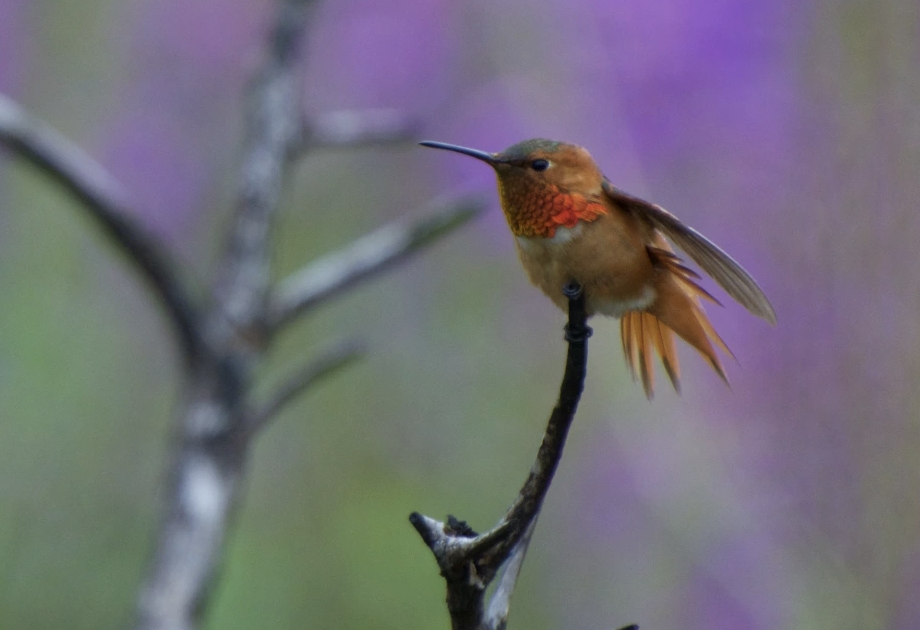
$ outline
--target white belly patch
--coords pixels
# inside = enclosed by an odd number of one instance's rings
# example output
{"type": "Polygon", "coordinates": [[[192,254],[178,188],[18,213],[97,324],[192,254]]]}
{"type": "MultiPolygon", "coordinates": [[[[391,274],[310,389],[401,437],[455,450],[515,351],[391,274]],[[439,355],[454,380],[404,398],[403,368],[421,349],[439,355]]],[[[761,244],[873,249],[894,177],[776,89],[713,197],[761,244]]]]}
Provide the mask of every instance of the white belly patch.
{"type": "Polygon", "coordinates": [[[580,236],[584,228],[584,223],[580,221],[570,229],[564,226],[558,226],[552,238],[546,239],[553,243],[561,245],[569,242],[580,236]]]}
{"type": "Polygon", "coordinates": [[[627,311],[642,311],[648,308],[654,301],[657,296],[656,292],[653,286],[649,285],[644,288],[640,296],[632,299],[624,300],[608,300],[604,301],[598,300],[594,301],[593,306],[598,313],[612,317],[619,318],[627,311]]]}
{"type": "Polygon", "coordinates": [[[544,237],[516,236],[517,242],[522,249],[529,253],[533,253],[539,250],[545,251],[548,247],[564,245],[571,242],[582,234],[584,227],[584,223],[580,222],[571,228],[561,226],[557,228],[553,236],[548,238],[544,237]]]}

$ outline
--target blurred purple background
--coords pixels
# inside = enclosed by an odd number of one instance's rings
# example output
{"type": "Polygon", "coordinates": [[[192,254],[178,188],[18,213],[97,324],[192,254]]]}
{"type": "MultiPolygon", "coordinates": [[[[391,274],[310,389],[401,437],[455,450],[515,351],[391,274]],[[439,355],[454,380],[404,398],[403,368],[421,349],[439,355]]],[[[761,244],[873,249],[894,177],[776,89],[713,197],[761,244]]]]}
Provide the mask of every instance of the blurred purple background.
{"type": "MultiPolygon", "coordinates": [[[[731,303],[710,313],[740,362],[729,365],[731,391],[684,346],[684,395],[661,388],[650,405],[624,369],[616,322],[596,322],[586,395],[514,600],[510,627],[612,628],[639,621],[643,628],[915,628],[920,588],[920,398],[920,256],[916,252],[920,190],[920,6],[913,0],[738,3],[727,0],[428,2],[320,2],[306,38],[303,102],[308,115],[341,109],[394,108],[419,121],[425,137],[495,151],[529,136],[563,139],[586,146],[616,185],[660,203],[727,249],[759,279],[776,307],[780,324],[773,330],[731,303]]],[[[312,153],[293,169],[279,231],[278,276],[387,221],[416,214],[432,196],[464,190],[484,191],[494,203],[489,215],[398,271],[321,310],[281,342],[266,382],[341,330],[366,333],[375,348],[368,360],[293,405],[257,447],[249,489],[209,628],[438,627],[447,623],[437,569],[405,519],[409,512],[455,513],[482,530],[498,518],[527,472],[562,371],[562,316],[525,280],[495,198],[493,175],[480,163],[407,145],[312,153]]],[[[153,303],[67,198],[6,155],[0,170],[0,627],[99,628],[126,622],[155,526],[169,424],[181,395],[171,340],[153,303]]],[[[143,221],[171,242],[204,280],[228,220],[241,141],[241,96],[276,5],[270,1],[0,2],[0,92],[12,96],[98,157],[130,191],[143,221]]]]}

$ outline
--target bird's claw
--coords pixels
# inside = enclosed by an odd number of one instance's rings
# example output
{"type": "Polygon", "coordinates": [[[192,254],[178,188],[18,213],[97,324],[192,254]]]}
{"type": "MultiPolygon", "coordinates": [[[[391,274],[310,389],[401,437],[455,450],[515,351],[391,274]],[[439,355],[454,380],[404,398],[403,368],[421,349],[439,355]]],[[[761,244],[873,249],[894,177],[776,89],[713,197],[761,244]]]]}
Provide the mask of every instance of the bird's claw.
{"type": "Polygon", "coordinates": [[[580,284],[574,280],[565,283],[562,288],[562,291],[566,298],[572,300],[576,299],[581,296],[582,292],[582,288],[580,284]]]}
{"type": "Polygon", "coordinates": [[[583,342],[591,336],[593,332],[591,328],[584,324],[585,319],[584,308],[584,298],[582,286],[576,280],[570,280],[563,285],[562,290],[563,293],[570,303],[570,315],[569,322],[564,328],[566,341],[571,343],[576,342],[583,342]],[[580,313],[580,317],[573,316],[575,312],[580,313]],[[577,324],[572,324],[573,319],[578,320],[577,324]]]}
{"type": "Polygon", "coordinates": [[[592,336],[593,332],[592,328],[588,326],[572,326],[566,325],[564,328],[564,334],[566,341],[571,343],[576,342],[583,342],[592,336]]]}

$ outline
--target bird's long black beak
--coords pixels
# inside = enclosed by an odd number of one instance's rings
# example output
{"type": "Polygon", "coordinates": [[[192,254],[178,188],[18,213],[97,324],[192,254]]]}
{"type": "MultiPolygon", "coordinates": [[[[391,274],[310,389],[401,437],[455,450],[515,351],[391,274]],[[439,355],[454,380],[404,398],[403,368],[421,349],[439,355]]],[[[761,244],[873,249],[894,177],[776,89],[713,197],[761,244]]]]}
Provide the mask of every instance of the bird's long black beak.
{"type": "Polygon", "coordinates": [[[478,150],[451,144],[433,141],[421,141],[420,145],[427,147],[452,151],[473,157],[492,165],[503,163],[506,161],[497,157],[497,155],[478,150]]]}

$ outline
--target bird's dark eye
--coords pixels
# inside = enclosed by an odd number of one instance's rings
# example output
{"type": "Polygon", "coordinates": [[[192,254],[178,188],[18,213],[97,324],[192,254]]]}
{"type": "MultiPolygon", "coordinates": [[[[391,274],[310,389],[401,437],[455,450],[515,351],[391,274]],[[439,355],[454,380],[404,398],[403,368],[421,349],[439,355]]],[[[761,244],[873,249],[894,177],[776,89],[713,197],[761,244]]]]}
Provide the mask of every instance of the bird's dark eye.
{"type": "Polygon", "coordinates": [[[544,159],[536,159],[531,163],[531,167],[534,171],[541,172],[547,170],[550,164],[548,160],[544,159]]]}

